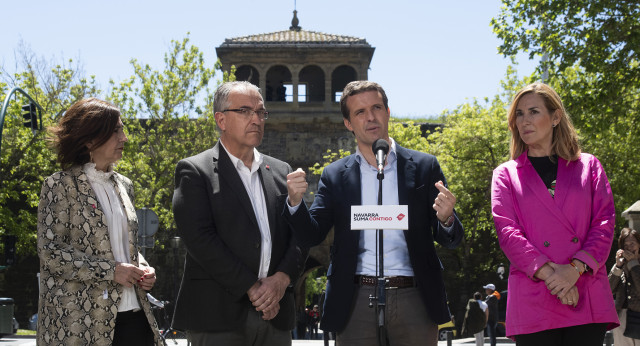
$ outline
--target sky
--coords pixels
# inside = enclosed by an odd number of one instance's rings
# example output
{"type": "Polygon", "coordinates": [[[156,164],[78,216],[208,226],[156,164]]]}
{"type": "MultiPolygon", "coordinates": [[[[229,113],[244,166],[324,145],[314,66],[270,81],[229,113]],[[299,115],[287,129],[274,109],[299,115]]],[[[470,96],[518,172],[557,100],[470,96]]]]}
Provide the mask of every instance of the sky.
{"type": "MultiPolygon", "coordinates": [[[[250,0],[220,1],[114,0],[108,1],[32,0],[5,2],[2,7],[2,19],[0,23],[0,66],[11,73],[16,71],[16,53],[20,46],[25,46],[39,58],[58,63],[71,59],[80,63],[86,76],[94,75],[103,91],[108,90],[110,78],[118,83],[134,74],[129,60],[133,58],[158,70],[164,67],[163,58],[173,40],[181,41],[189,33],[190,42],[205,54],[206,63],[211,67],[217,59],[215,49],[229,38],[289,29],[295,5],[302,29],[313,31],[364,38],[375,50],[370,67],[368,79],[380,83],[387,93],[392,115],[400,117],[433,117],[475,98],[492,97],[500,91],[500,82],[504,77],[510,60],[499,55],[497,49],[501,42],[492,31],[489,20],[499,14],[501,0],[420,1],[412,0],[275,0],[266,1],[250,0]]],[[[523,76],[532,73],[538,63],[523,55],[516,57],[518,74],[523,76]]]]}

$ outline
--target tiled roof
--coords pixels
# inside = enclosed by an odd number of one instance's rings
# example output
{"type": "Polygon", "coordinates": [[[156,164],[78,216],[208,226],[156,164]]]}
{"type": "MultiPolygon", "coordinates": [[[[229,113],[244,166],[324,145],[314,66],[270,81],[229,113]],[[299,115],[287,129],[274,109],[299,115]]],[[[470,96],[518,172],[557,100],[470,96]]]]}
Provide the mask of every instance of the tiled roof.
{"type": "Polygon", "coordinates": [[[351,36],[328,34],[319,32],[303,30],[286,30],[275,32],[251,35],[247,36],[226,39],[222,46],[249,46],[258,45],[262,46],[267,45],[300,45],[343,46],[352,46],[371,47],[364,39],[351,36]]]}

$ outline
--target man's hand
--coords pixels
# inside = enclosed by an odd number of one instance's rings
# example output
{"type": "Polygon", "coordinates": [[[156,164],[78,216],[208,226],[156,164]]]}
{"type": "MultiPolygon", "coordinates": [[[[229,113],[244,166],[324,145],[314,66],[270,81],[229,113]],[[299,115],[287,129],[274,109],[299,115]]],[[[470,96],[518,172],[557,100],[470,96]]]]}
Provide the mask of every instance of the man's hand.
{"type": "Polygon", "coordinates": [[[300,167],[297,170],[287,175],[287,182],[289,203],[291,207],[295,207],[301,203],[304,194],[307,190],[308,186],[306,179],[306,174],[300,167]]]}
{"type": "Polygon", "coordinates": [[[144,273],[143,277],[139,279],[138,284],[139,287],[147,291],[151,290],[153,287],[156,281],[156,275],[155,270],[153,267],[145,266],[144,267],[140,267],[140,269],[143,269],[144,273]]]}
{"type": "Polygon", "coordinates": [[[279,312],[280,307],[279,303],[274,303],[269,309],[263,310],[263,317],[262,315],[263,320],[270,320],[276,317],[279,312]]]}
{"type": "Polygon", "coordinates": [[[453,210],[455,206],[456,201],[456,197],[445,187],[442,181],[438,181],[435,185],[438,190],[440,191],[436,197],[432,208],[436,211],[436,215],[439,221],[445,223],[450,216],[453,215],[453,210]]]}
{"type": "Polygon", "coordinates": [[[252,286],[247,292],[250,300],[257,311],[262,311],[267,318],[271,313],[275,312],[275,314],[268,319],[275,317],[279,310],[279,302],[282,298],[288,285],[290,284],[290,279],[288,275],[282,272],[276,272],[274,275],[261,279],[252,286]]]}
{"type": "Polygon", "coordinates": [[[135,284],[142,278],[145,273],[142,269],[132,264],[119,262],[116,262],[114,281],[126,287],[131,287],[135,284]]]}

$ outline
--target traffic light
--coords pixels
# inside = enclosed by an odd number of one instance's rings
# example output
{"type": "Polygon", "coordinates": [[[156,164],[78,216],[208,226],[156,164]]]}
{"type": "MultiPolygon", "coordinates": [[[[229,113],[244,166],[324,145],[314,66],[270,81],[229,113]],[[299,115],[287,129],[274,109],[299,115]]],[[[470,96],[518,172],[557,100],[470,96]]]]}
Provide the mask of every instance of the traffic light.
{"type": "Polygon", "coordinates": [[[22,115],[24,119],[24,126],[27,127],[31,128],[33,130],[37,130],[38,128],[38,118],[37,113],[36,106],[33,102],[29,102],[31,103],[21,106],[24,113],[22,115]]]}

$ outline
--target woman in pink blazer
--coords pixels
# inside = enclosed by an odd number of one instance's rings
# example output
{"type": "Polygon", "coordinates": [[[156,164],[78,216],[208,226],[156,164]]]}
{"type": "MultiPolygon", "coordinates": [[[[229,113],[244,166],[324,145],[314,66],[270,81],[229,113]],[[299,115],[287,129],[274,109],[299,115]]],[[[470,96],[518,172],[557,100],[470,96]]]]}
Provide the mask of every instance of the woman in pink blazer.
{"type": "Polygon", "coordinates": [[[613,241],[615,216],[612,194],[606,175],[598,159],[589,154],[581,153],[576,132],[557,93],[550,86],[536,82],[517,92],[509,110],[508,121],[512,137],[510,146],[512,159],[494,170],[492,185],[492,211],[500,246],[511,262],[508,286],[506,332],[519,346],[538,345],[552,346],[559,345],[602,346],[606,330],[617,326],[618,322],[611,291],[609,287],[605,265],[613,241]]]}

